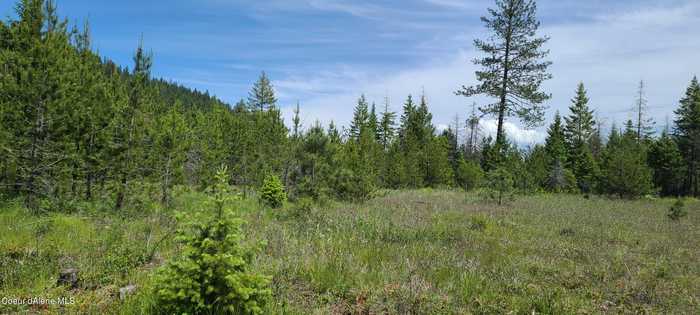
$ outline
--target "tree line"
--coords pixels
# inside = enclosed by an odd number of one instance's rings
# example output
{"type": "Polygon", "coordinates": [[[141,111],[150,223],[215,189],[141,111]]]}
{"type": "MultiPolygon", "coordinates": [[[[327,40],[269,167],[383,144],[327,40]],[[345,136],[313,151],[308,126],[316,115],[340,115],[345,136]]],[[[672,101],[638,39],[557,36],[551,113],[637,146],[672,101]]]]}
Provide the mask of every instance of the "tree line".
{"type": "Polygon", "coordinates": [[[508,141],[502,126],[506,117],[515,115],[532,124],[541,123],[547,94],[539,91],[539,83],[551,77],[547,72],[546,52],[539,48],[547,39],[533,37],[539,24],[534,17],[534,2],[503,0],[485,23],[507,37],[504,46],[488,42],[475,43],[489,56],[477,62],[486,69],[476,73],[482,84],[457,92],[462,95],[486,94],[496,96],[497,103],[473,110],[464,124],[466,131],[461,135],[460,119],[448,130],[438,131],[433,123],[427,96],[408,96],[400,113],[393,112],[387,99],[379,107],[364,96],[358,99],[349,128],[317,122],[302,127],[300,105],[296,107],[291,127],[285,125],[271,81],[264,72],[250,90],[248,98],[231,106],[206,93],[151,77],[152,55],[140,45],[136,48],[131,69],[123,68],[93,52],[88,24],[79,29],[58,18],[52,1],[22,0],[16,6],[17,17],[0,23],[0,194],[6,197],[22,197],[27,207],[36,211],[68,208],[79,200],[105,199],[116,209],[137,205],[144,193],[169,206],[174,186],[205,188],[213,182],[219,165],[229,168],[229,183],[248,193],[254,192],[270,176],[278,177],[290,197],[335,198],[346,200],[364,200],[381,188],[459,187],[472,190],[505,178],[511,187],[525,193],[538,191],[598,193],[632,197],[658,193],[662,195],[698,195],[700,144],[700,86],[695,78],[680,103],[673,126],[655,138],[646,111],[643,86],[636,104],[636,120],[604,131],[590,108],[584,85],[579,84],[567,116],[556,115],[545,144],[523,149],[508,141]],[[496,141],[479,133],[481,114],[495,114],[499,123],[496,141]]]}

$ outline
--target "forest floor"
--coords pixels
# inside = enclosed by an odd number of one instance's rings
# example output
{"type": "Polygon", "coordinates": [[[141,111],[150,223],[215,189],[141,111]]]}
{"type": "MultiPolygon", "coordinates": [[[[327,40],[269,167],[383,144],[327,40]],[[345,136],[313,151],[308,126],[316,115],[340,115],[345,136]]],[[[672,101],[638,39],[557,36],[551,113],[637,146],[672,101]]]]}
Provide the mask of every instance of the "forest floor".
{"type": "MultiPolygon", "coordinates": [[[[700,201],[687,202],[689,216],[675,223],[665,216],[674,200],[650,199],[631,201],[569,195],[545,195],[521,196],[503,207],[485,201],[476,193],[434,190],[392,191],[362,204],[330,203],[305,210],[290,204],[279,210],[264,209],[251,199],[237,202],[236,207],[248,223],[245,228],[248,239],[267,242],[254,262],[256,271],[271,276],[274,295],[269,311],[274,314],[584,314],[614,313],[693,314],[700,308],[700,201]]],[[[0,203],[0,298],[74,298],[74,305],[0,305],[0,312],[137,314],[152,301],[149,287],[154,269],[178,252],[171,233],[175,225],[171,210],[133,211],[114,215],[97,204],[85,204],[72,214],[54,213],[41,216],[32,216],[17,202],[0,203]],[[77,288],[56,285],[60,270],[71,267],[79,270],[77,288]],[[137,292],[121,302],[118,289],[133,283],[137,292]]],[[[182,191],[177,196],[173,208],[186,211],[198,210],[205,197],[202,193],[182,191]]]]}

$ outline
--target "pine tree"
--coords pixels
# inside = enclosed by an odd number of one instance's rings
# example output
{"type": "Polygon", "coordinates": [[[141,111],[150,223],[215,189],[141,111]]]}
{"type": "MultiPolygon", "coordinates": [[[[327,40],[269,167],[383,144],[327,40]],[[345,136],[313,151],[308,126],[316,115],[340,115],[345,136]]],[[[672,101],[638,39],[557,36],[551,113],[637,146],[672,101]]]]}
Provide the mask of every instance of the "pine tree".
{"type": "Polygon", "coordinates": [[[685,159],[687,169],[684,181],[684,189],[686,193],[695,196],[700,196],[700,84],[695,76],[686,91],[684,98],[680,102],[680,106],[675,112],[676,115],[674,135],[680,150],[685,159]]]}
{"type": "Polygon", "coordinates": [[[301,147],[296,152],[299,163],[298,168],[291,174],[290,197],[297,199],[301,197],[310,197],[316,200],[327,194],[329,184],[328,180],[333,169],[333,148],[330,139],[319,122],[317,120],[303,136],[301,140],[301,147]]]}
{"type": "MultiPolygon", "coordinates": [[[[195,125],[192,131],[192,136],[191,147],[188,158],[190,165],[191,173],[196,174],[196,182],[202,188],[209,186],[215,179],[215,173],[217,165],[228,165],[227,160],[230,153],[226,146],[227,140],[228,130],[238,130],[231,128],[227,114],[227,109],[216,107],[212,111],[206,112],[197,112],[194,118],[195,125]]],[[[252,179],[245,178],[240,184],[244,186],[252,185],[252,179]]],[[[238,170],[246,174],[248,169],[244,167],[238,170]]],[[[256,160],[251,157],[251,164],[256,160]]],[[[255,173],[251,166],[250,173],[255,173]]],[[[253,152],[246,152],[246,154],[253,154],[253,152]]]]}
{"type": "Polygon", "coordinates": [[[551,169],[550,160],[545,147],[540,144],[536,145],[527,152],[524,163],[525,169],[528,175],[527,177],[532,181],[534,190],[538,190],[546,187],[548,176],[551,169]]]}
{"type": "Polygon", "coordinates": [[[161,184],[161,203],[169,208],[171,200],[170,192],[173,185],[183,182],[184,170],[184,166],[186,159],[186,153],[189,149],[190,141],[190,131],[185,120],[181,103],[174,105],[163,115],[158,118],[154,133],[153,140],[154,151],[150,156],[156,160],[154,164],[157,168],[157,172],[158,180],[161,184]]]}
{"type": "Polygon", "coordinates": [[[565,127],[564,131],[567,139],[569,150],[574,150],[575,148],[587,143],[592,135],[594,130],[595,122],[593,118],[594,112],[588,108],[588,104],[589,100],[583,83],[579,83],[577,88],[576,95],[572,100],[572,104],[569,108],[571,114],[565,118],[565,127]]]}
{"type": "Polygon", "coordinates": [[[606,142],[606,147],[612,147],[620,145],[622,140],[620,133],[620,131],[617,127],[615,122],[613,122],[611,128],[607,143],[606,142]]]}
{"type": "Polygon", "coordinates": [[[70,45],[65,21],[59,22],[52,2],[46,2],[39,0],[24,0],[17,5],[16,10],[19,20],[8,23],[13,30],[2,32],[7,36],[0,39],[3,43],[3,74],[0,80],[0,104],[4,108],[2,120],[12,139],[5,151],[10,157],[14,172],[12,185],[16,191],[24,194],[26,206],[34,212],[40,210],[39,199],[61,197],[59,181],[65,177],[67,154],[65,139],[69,134],[64,123],[63,118],[72,116],[73,110],[64,95],[77,77],[73,71],[69,71],[75,60],[70,52],[74,51],[70,45]]]}
{"type": "Polygon", "coordinates": [[[276,176],[272,175],[268,175],[265,179],[261,188],[260,189],[260,202],[265,205],[274,209],[280,208],[287,200],[287,195],[285,191],[281,180],[276,176]]]}
{"type": "Polygon", "coordinates": [[[432,115],[429,111],[427,101],[427,97],[423,94],[421,97],[420,103],[418,107],[415,112],[415,124],[413,132],[415,133],[418,139],[421,144],[427,144],[431,140],[435,133],[435,128],[432,122],[432,115]]]}
{"type": "Polygon", "coordinates": [[[598,167],[589,146],[589,141],[593,134],[594,130],[595,122],[593,118],[593,111],[589,109],[588,104],[589,100],[583,83],[579,83],[577,88],[576,95],[572,100],[572,104],[569,108],[571,113],[565,120],[564,134],[566,139],[568,153],[567,160],[567,167],[571,169],[576,177],[579,188],[587,194],[593,187],[598,167]]]}
{"type": "Polygon", "coordinates": [[[235,113],[242,114],[248,112],[248,107],[249,107],[245,100],[241,99],[235,104],[233,110],[235,113]]]}
{"type": "Polygon", "coordinates": [[[541,83],[552,76],[546,70],[552,62],[542,61],[550,52],[541,48],[548,41],[548,37],[536,38],[536,33],[540,25],[536,17],[536,4],[534,0],[496,0],[496,9],[489,9],[489,17],[480,18],[493,33],[489,41],[475,40],[475,47],[487,56],[473,62],[483,68],[475,73],[480,84],[472,87],[463,87],[457,94],[469,97],[482,94],[498,98],[498,102],[481,108],[482,113],[496,115],[498,119],[496,142],[497,148],[502,148],[505,140],[504,122],[507,116],[515,115],[528,125],[537,125],[543,121],[545,107],[541,104],[551,96],[540,90],[541,83]]]}
{"type": "Polygon", "coordinates": [[[458,161],[458,166],[455,175],[457,185],[458,185],[468,191],[472,190],[480,186],[482,182],[484,177],[484,173],[480,166],[475,162],[466,160],[463,158],[458,161]]]}
{"type": "Polygon", "coordinates": [[[626,125],[624,135],[619,136],[617,132],[612,132],[610,138],[603,154],[601,165],[601,181],[599,189],[605,193],[619,195],[620,197],[633,198],[648,194],[653,192],[652,172],[647,163],[647,156],[643,147],[637,143],[637,133],[633,123],[630,119],[626,125]]]}
{"type": "Polygon", "coordinates": [[[409,95],[404,105],[404,110],[401,117],[401,124],[399,129],[400,145],[402,156],[402,164],[401,177],[404,181],[400,185],[407,187],[423,187],[426,173],[424,165],[425,159],[422,148],[425,148],[425,140],[423,136],[424,130],[422,114],[414,103],[411,95],[409,95]]]}
{"type": "Polygon", "coordinates": [[[496,169],[503,159],[501,153],[497,150],[493,144],[493,137],[489,136],[482,139],[480,146],[481,150],[481,155],[480,164],[483,170],[486,172],[496,169]]]}
{"type": "Polygon", "coordinates": [[[559,164],[565,164],[567,160],[567,150],[564,130],[559,112],[557,111],[554,118],[554,122],[550,126],[547,133],[548,133],[545,143],[545,150],[547,155],[549,167],[559,164]]]}
{"type": "MultiPolygon", "coordinates": [[[[257,140],[259,144],[252,146],[255,150],[255,164],[253,168],[253,173],[257,175],[255,179],[256,185],[260,185],[264,179],[263,174],[269,171],[279,174],[285,173],[284,162],[287,161],[288,149],[288,130],[284,123],[280,109],[273,107],[264,112],[259,112],[255,113],[254,124],[254,136],[257,140]]],[[[286,178],[283,178],[283,182],[286,182],[286,178]]]]}
{"type": "Polygon", "coordinates": [[[251,112],[250,135],[254,142],[250,147],[247,154],[247,159],[249,163],[249,178],[247,182],[254,187],[260,186],[263,182],[266,174],[281,174],[283,183],[287,182],[290,164],[290,148],[288,140],[288,130],[283,121],[280,108],[278,108],[274,88],[264,71],[258,81],[254,84],[249,93],[248,103],[251,112]]]}
{"type": "Polygon", "coordinates": [[[257,82],[255,82],[249,94],[248,101],[248,105],[251,111],[260,111],[260,112],[276,108],[277,104],[277,98],[276,100],[274,89],[270,81],[265,72],[262,72],[257,82]]]}
{"type": "Polygon", "coordinates": [[[458,162],[463,156],[458,145],[457,135],[455,130],[451,127],[448,127],[448,129],[444,130],[440,136],[446,139],[447,143],[448,153],[448,160],[454,172],[456,172],[458,162]]]}
{"type": "Polygon", "coordinates": [[[352,118],[349,134],[350,139],[354,141],[359,141],[360,135],[364,129],[366,131],[370,117],[368,110],[368,104],[366,99],[363,94],[358,100],[358,102],[354,110],[353,119],[352,118]]]}
{"type": "Polygon", "coordinates": [[[512,199],[514,195],[514,182],[513,175],[505,168],[501,167],[488,172],[486,176],[487,197],[492,200],[496,201],[498,205],[502,205],[506,201],[512,199]]]}
{"type": "Polygon", "coordinates": [[[378,127],[378,140],[384,151],[388,151],[390,145],[395,135],[395,125],[396,113],[389,111],[389,104],[388,97],[385,101],[385,105],[384,110],[381,115],[381,120],[378,127]]]}
{"type": "Polygon", "coordinates": [[[572,155],[572,159],[574,163],[572,167],[573,172],[580,190],[585,193],[591,193],[595,188],[596,182],[599,175],[599,166],[594,157],[587,144],[584,144],[575,150],[572,155]]]}
{"type": "Polygon", "coordinates": [[[649,166],[653,169],[653,180],[655,185],[660,188],[661,195],[666,196],[678,196],[683,193],[682,186],[684,175],[685,164],[682,156],[677,144],[669,134],[667,130],[662,133],[661,137],[653,142],[648,153],[649,166]]]}
{"type": "Polygon", "coordinates": [[[406,139],[407,135],[412,127],[414,114],[416,109],[415,105],[413,101],[412,95],[409,94],[407,99],[403,107],[402,114],[400,118],[400,122],[399,135],[401,140],[402,146],[406,146],[406,139]]]}
{"type": "Polygon", "coordinates": [[[558,192],[570,192],[574,191],[573,187],[577,186],[577,181],[573,172],[566,167],[569,153],[567,149],[566,139],[564,127],[562,123],[560,115],[558,111],[555,115],[554,121],[548,130],[548,135],[545,144],[545,151],[547,162],[547,177],[543,186],[551,191],[558,192]]]}
{"type": "Polygon", "coordinates": [[[149,80],[152,63],[152,55],[145,52],[142,40],[134,55],[134,68],[129,81],[127,103],[118,110],[119,112],[115,118],[116,122],[114,128],[114,140],[113,155],[116,163],[113,168],[119,181],[117,185],[115,207],[119,211],[124,205],[129,189],[130,181],[140,175],[138,164],[144,159],[143,147],[144,143],[146,115],[150,100],[149,80]]]}
{"type": "Polygon", "coordinates": [[[637,141],[637,131],[635,125],[631,119],[629,119],[625,124],[625,128],[623,133],[622,134],[622,140],[625,141],[625,140],[630,141],[637,141]]]}
{"type": "Polygon", "coordinates": [[[378,141],[380,140],[378,134],[379,124],[378,117],[376,111],[376,107],[375,103],[372,103],[371,109],[368,116],[367,125],[368,131],[371,136],[376,140],[374,141],[378,141]]]}
{"type": "Polygon", "coordinates": [[[265,314],[265,305],[271,301],[272,292],[269,286],[270,278],[253,272],[251,266],[257,253],[254,247],[247,246],[242,227],[245,223],[230,207],[231,199],[227,182],[228,176],[224,167],[216,174],[216,183],[212,189],[211,203],[213,209],[202,209],[193,213],[183,213],[178,216],[184,227],[177,231],[182,254],[175,257],[157,270],[154,280],[153,294],[160,312],[171,314],[265,314]]]}
{"type": "Polygon", "coordinates": [[[386,169],[386,174],[383,182],[390,188],[397,189],[408,186],[409,181],[409,176],[406,171],[406,158],[403,153],[401,145],[398,141],[391,142],[391,144],[387,153],[387,161],[390,161],[385,165],[386,169]]]}
{"type": "Polygon", "coordinates": [[[341,136],[334,122],[332,120],[329,124],[327,132],[330,142],[334,143],[335,144],[339,144],[341,141],[341,136]]]}
{"type": "Polygon", "coordinates": [[[73,108],[70,123],[66,123],[68,136],[65,140],[71,144],[68,150],[71,167],[71,191],[75,199],[81,182],[84,184],[84,198],[88,200],[92,199],[97,179],[104,172],[108,165],[108,153],[107,149],[111,140],[109,129],[116,98],[110,92],[112,82],[105,73],[100,58],[91,51],[91,39],[89,25],[85,23],[81,32],[76,29],[73,30],[76,53],[76,57],[74,69],[77,76],[77,84],[73,85],[73,89],[66,93],[66,97],[70,99],[73,108]]]}
{"type": "Polygon", "coordinates": [[[453,183],[454,174],[453,167],[450,162],[449,158],[450,150],[450,140],[444,136],[439,136],[432,139],[425,151],[427,155],[426,160],[426,169],[425,184],[431,187],[451,186],[453,183]]]}
{"type": "Polygon", "coordinates": [[[603,141],[602,130],[603,126],[599,119],[596,119],[597,125],[588,142],[588,145],[593,156],[596,161],[599,161],[604,146],[603,141]]]}

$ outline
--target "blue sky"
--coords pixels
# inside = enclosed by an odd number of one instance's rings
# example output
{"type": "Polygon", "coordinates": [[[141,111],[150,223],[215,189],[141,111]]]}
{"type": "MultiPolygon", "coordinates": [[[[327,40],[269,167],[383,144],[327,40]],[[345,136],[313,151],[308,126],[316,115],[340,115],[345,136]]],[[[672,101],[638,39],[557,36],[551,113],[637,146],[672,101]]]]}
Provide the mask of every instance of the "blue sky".
{"type": "MultiPolygon", "coordinates": [[[[130,65],[132,53],[142,33],[146,45],[155,55],[154,74],[202,90],[208,90],[231,104],[245,96],[251,84],[264,69],[273,79],[286,117],[291,116],[292,105],[300,101],[304,123],[309,126],[316,119],[347,124],[355,101],[362,92],[379,104],[387,95],[393,110],[399,111],[406,95],[425,92],[430,102],[436,125],[449,125],[457,113],[464,118],[472,102],[487,102],[484,98],[471,100],[452,95],[462,84],[474,84],[474,68],[469,61],[475,57],[471,40],[486,36],[479,20],[493,0],[406,0],[378,1],[356,0],[190,0],[112,1],[58,0],[59,14],[79,23],[89,18],[95,50],[123,65],[130,65]]],[[[540,0],[538,4],[543,33],[552,36],[550,43],[553,79],[544,85],[551,94],[549,117],[557,110],[565,112],[577,83],[582,80],[588,88],[592,106],[607,125],[615,121],[620,124],[629,117],[639,79],[647,80],[650,112],[661,126],[672,112],[692,76],[700,72],[700,37],[696,33],[700,23],[700,2],[693,0],[540,0]]],[[[522,144],[542,141],[544,128],[525,130],[512,118],[507,127],[512,137],[522,144]]],[[[13,0],[3,0],[0,4],[2,17],[12,16],[13,0]]],[[[483,129],[488,133],[495,129],[493,121],[485,121],[483,129]]]]}

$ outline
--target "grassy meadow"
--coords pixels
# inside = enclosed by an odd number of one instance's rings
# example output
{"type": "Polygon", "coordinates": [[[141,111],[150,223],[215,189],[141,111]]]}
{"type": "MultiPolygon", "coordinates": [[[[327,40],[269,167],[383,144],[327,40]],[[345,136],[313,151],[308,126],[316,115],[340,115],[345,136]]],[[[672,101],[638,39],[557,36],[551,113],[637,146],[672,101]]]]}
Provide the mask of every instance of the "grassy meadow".
{"type": "MultiPolygon", "coordinates": [[[[363,204],[329,203],[311,205],[288,204],[281,210],[264,209],[252,197],[235,204],[248,223],[245,228],[250,242],[265,241],[254,263],[256,270],[270,276],[274,297],[267,310],[273,314],[628,314],[694,314],[700,307],[700,202],[687,201],[688,216],[675,223],[665,216],[674,200],[648,199],[629,201],[569,195],[522,196],[502,207],[485,201],[476,193],[435,190],[389,191],[363,204]]],[[[74,297],[74,305],[23,306],[0,305],[0,313],[69,313],[140,314],[154,305],[149,293],[154,269],[179,252],[172,235],[176,224],[172,211],[155,208],[114,216],[97,204],[81,204],[74,213],[32,216],[15,200],[0,206],[0,297],[74,297]],[[80,281],[76,289],[56,285],[59,271],[69,267],[78,268],[80,281]],[[134,283],[138,291],[123,301],[119,299],[119,288],[134,283]]],[[[177,211],[199,211],[205,195],[181,190],[173,205],[177,211]]]]}

